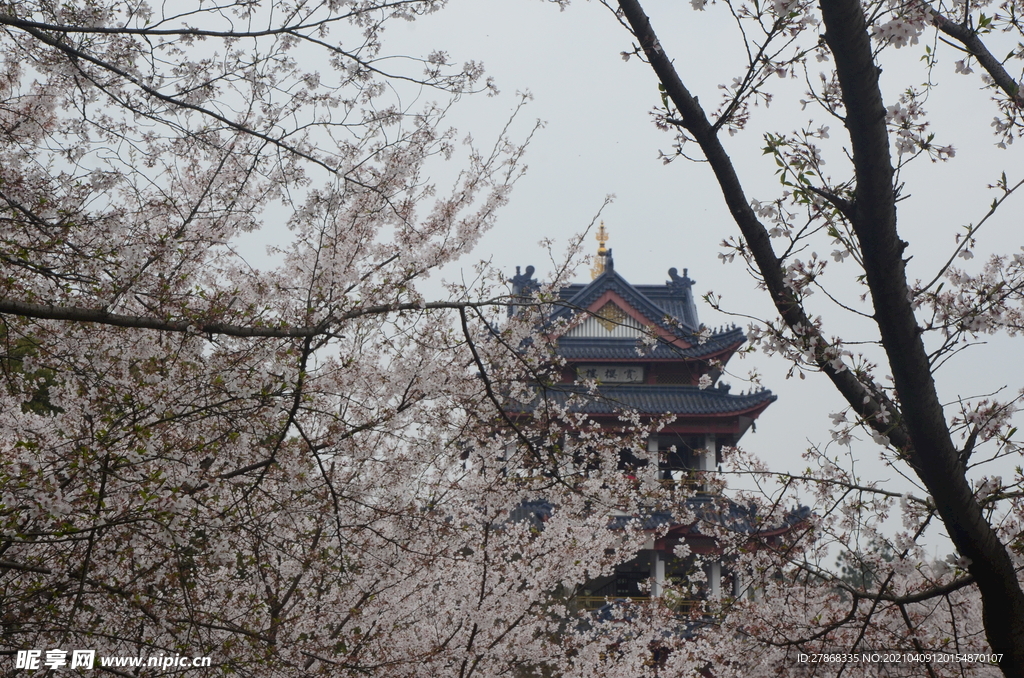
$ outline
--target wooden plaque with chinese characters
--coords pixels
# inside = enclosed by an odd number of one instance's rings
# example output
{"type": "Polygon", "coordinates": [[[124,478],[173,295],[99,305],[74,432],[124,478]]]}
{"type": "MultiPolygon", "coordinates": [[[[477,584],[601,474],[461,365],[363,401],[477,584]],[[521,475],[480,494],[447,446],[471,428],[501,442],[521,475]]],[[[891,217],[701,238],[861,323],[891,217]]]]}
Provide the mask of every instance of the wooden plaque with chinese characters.
{"type": "Polygon", "coordinates": [[[644,383],[644,366],[628,365],[600,364],[582,364],[576,366],[578,380],[595,380],[602,383],[644,383]]]}

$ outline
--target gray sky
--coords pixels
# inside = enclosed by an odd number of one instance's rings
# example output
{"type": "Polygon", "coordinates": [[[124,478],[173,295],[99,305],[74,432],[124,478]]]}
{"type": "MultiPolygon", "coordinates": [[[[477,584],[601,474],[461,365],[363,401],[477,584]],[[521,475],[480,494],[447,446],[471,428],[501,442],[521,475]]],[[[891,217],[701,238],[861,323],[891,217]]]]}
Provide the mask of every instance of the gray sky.
{"type": "MultiPolygon", "coordinates": [[[[771,316],[766,295],[757,291],[739,262],[723,266],[718,257],[720,240],[737,232],[707,165],[679,160],[665,167],[657,152],[670,146],[670,136],[655,129],[648,113],[658,101],[656,81],[648,66],[634,59],[624,63],[619,53],[630,48],[630,35],[596,2],[577,2],[565,12],[538,0],[454,0],[448,9],[425,20],[391,29],[393,43],[414,54],[442,48],[455,60],[481,59],[503,92],[498,98],[470,97],[456,105],[450,122],[482,143],[496,134],[514,103],[516,90],[529,90],[535,97],[520,120],[523,133],[535,117],[547,121],[528,151],[529,172],[513,192],[512,201],[467,263],[487,257],[511,276],[516,265],[534,264],[541,273],[550,267],[538,240],[549,236],[562,243],[586,227],[608,193],[618,197],[603,213],[618,271],[631,282],[650,284],[666,280],[668,267],[688,268],[700,294],[713,289],[734,312],[771,316]]],[[[985,189],[1005,169],[1011,180],[1022,175],[1018,149],[998,150],[989,124],[997,112],[976,76],[953,75],[953,61],[961,57],[942,47],[930,80],[939,85],[926,104],[938,144],[953,144],[958,152],[952,162],[935,164],[921,158],[903,174],[909,199],[900,204],[900,229],[911,245],[910,275],[929,279],[954,249],[954,236],[963,224],[978,221],[995,195],[985,189]]],[[[741,376],[756,365],[765,385],[780,396],[742,442],[777,469],[797,471],[807,464],[799,457],[808,444],[830,441],[828,413],[843,408],[840,398],[822,376],[786,380],[787,363],[759,355],[729,364],[741,376]]],[[[733,25],[721,5],[696,13],[687,2],[652,0],[645,5],[659,36],[689,87],[709,110],[719,101],[718,83],[728,83],[743,71],[733,25]]],[[[760,152],[764,130],[791,131],[812,119],[830,126],[832,153],[826,157],[835,176],[847,176],[840,149],[847,139],[841,123],[799,103],[807,86],[800,80],[777,80],[777,95],[769,110],[756,109],[752,126],[726,141],[750,198],[773,199],[780,192],[773,160],[760,152]]],[[[1020,343],[1004,338],[982,338],[990,345],[969,351],[940,373],[941,395],[948,400],[1020,386],[1021,360],[1004,358],[1020,343]]],[[[981,241],[968,268],[976,271],[991,252],[1016,252],[1024,240],[1017,227],[1020,199],[1012,200],[980,235],[981,241]]],[[[896,52],[884,63],[883,84],[889,105],[903,88],[927,81],[923,43],[896,52]]],[[[818,294],[809,307],[826,318],[826,333],[871,338],[871,325],[847,317],[818,294]]],[[[830,265],[832,283],[843,300],[857,305],[862,290],[852,281],[857,272],[852,263],[830,265]]],[[[868,440],[852,446],[868,477],[892,477],[877,461],[879,448],[868,440]]],[[[700,320],[712,327],[732,321],[699,303],[700,320]]],[[[737,378],[727,378],[737,391],[748,387],[737,378]]],[[[827,244],[817,254],[830,260],[827,244]]],[[[578,280],[590,279],[582,268],[578,280]]]]}

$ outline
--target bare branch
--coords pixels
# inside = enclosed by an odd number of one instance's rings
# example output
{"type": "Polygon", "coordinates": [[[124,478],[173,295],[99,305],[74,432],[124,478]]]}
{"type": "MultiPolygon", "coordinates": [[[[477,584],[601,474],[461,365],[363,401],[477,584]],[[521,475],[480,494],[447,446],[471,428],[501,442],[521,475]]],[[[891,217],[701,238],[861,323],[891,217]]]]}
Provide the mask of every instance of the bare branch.
{"type": "Polygon", "coordinates": [[[316,325],[293,327],[267,327],[255,325],[241,325],[218,322],[205,322],[201,320],[169,320],[145,316],[138,316],[110,313],[104,310],[32,303],[0,298],[0,314],[8,314],[21,317],[92,323],[127,328],[150,329],[167,332],[204,335],[219,335],[239,337],[288,338],[298,338],[333,335],[338,323],[363,317],[401,312],[446,309],[479,308],[505,304],[509,300],[503,296],[483,301],[445,301],[418,303],[412,302],[369,306],[329,316],[316,325]]]}

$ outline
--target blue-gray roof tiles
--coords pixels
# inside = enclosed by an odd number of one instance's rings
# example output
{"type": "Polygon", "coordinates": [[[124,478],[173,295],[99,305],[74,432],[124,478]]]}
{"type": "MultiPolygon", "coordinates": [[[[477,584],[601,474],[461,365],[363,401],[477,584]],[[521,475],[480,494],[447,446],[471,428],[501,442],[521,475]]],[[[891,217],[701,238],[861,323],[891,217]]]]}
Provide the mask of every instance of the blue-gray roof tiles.
{"type": "Polygon", "coordinates": [[[592,304],[607,291],[613,291],[652,322],[677,336],[688,337],[699,331],[699,324],[688,277],[684,282],[670,282],[664,286],[634,286],[613,270],[607,270],[588,285],[570,285],[559,292],[565,306],[556,309],[551,315],[552,319],[571,316],[592,304]],[[657,303],[647,293],[653,296],[662,303],[657,303]]]}
{"type": "MultiPolygon", "coordinates": [[[[693,282],[685,268],[680,276],[675,268],[668,269],[669,279],[662,285],[632,285],[616,272],[609,250],[605,271],[590,283],[566,285],[557,292],[561,301],[550,314],[550,321],[566,320],[584,313],[606,293],[612,291],[650,322],[691,346],[682,348],[661,337],[651,346],[635,339],[615,337],[594,337],[558,336],[556,352],[567,360],[669,361],[707,358],[738,347],[746,340],[743,331],[735,326],[718,329],[702,336],[692,291],[693,282]]],[[[518,266],[512,280],[514,296],[526,296],[540,285],[533,277],[534,267],[528,266],[523,274],[518,266]]],[[[516,307],[514,302],[508,307],[511,315],[516,307]]]]}
{"type": "MultiPolygon", "coordinates": [[[[811,517],[811,509],[806,506],[799,506],[778,515],[759,515],[759,508],[756,504],[743,505],[722,496],[697,495],[687,498],[683,503],[686,513],[680,512],[679,516],[668,510],[650,510],[637,515],[616,515],[609,519],[608,527],[613,530],[621,529],[640,520],[640,528],[645,531],[654,531],[664,527],[688,525],[687,534],[702,535],[701,526],[719,525],[733,532],[752,535],[760,533],[777,533],[795,526],[811,517]]],[[[542,499],[524,502],[510,512],[510,521],[517,522],[526,520],[541,530],[545,521],[550,518],[556,508],[550,501],[542,499]]]]}
{"type": "MultiPolygon", "coordinates": [[[[583,312],[608,291],[613,291],[651,322],[691,345],[690,349],[681,349],[664,342],[638,355],[638,343],[613,338],[560,337],[558,354],[570,359],[635,359],[639,358],[662,359],[700,358],[740,344],[746,339],[742,331],[735,327],[718,329],[702,343],[697,336],[701,329],[692,292],[693,280],[689,278],[685,269],[681,277],[673,267],[668,273],[670,279],[664,285],[632,285],[610,267],[589,284],[572,284],[559,289],[559,297],[562,304],[551,313],[551,320],[568,318],[583,312]]],[[[534,268],[527,266],[527,275],[518,273],[513,279],[514,294],[520,294],[538,285],[531,277],[534,268]]]]}
{"type": "MultiPolygon", "coordinates": [[[[550,386],[538,392],[538,399],[547,399],[561,406],[568,404],[570,411],[587,413],[592,415],[615,414],[629,410],[644,414],[657,415],[669,413],[682,416],[691,415],[722,415],[753,410],[775,401],[778,397],[767,390],[758,390],[747,393],[733,394],[722,388],[708,388],[703,390],[696,386],[676,385],[601,385],[599,392],[591,393],[583,385],[550,386]]],[[[534,410],[540,402],[536,400],[521,407],[521,411],[534,410]]],[[[511,412],[520,408],[511,407],[511,412]]]]}
{"type": "MultiPolygon", "coordinates": [[[[811,509],[806,506],[798,506],[780,515],[768,516],[758,516],[758,507],[754,504],[744,506],[721,496],[700,495],[687,498],[684,503],[687,510],[695,519],[686,533],[694,535],[704,534],[700,526],[719,525],[733,532],[745,534],[776,532],[790,528],[808,519],[811,515],[811,509]]],[[[644,531],[653,531],[664,526],[680,525],[679,519],[670,511],[652,511],[638,516],[628,515],[613,517],[608,524],[611,529],[621,529],[633,522],[639,520],[644,531]]]]}
{"type": "Polygon", "coordinates": [[[685,349],[666,342],[659,342],[652,347],[642,346],[636,339],[569,337],[565,336],[559,337],[557,344],[557,353],[564,358],[574,360],[610,359],[621,360],[640,360],[647,359],[662,360],[699,358],[715,354],[727,349],[741,345],[746,338],[741,328],[733,327],[713,333],[701,344],[696,337],[691,337],[692,345],[685,349]]]}

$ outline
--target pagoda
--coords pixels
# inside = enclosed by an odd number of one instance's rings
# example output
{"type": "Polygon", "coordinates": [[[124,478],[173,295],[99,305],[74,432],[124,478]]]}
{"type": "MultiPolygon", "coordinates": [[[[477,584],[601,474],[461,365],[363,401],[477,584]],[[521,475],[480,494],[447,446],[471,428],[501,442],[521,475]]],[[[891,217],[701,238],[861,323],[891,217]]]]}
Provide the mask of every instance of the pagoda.
{"type": "MultiPolygon", "coordinates": [[[[714,495],[699,483],[700,472],[717,470],[724,448],[735,446],[777,396],[762,388],[736,394],[718,379],[728,361],[746,341],[742,330],[734,326],[711,331],[700,324],[693,295],[694,280],[672,268],[663,284],[633,285],[617,273],[603,222],[597,233],[599,245],[590,283],[568,285],[560,290],[547,326],[563,328],[549,338],[562,364],[560,382],[545,390],[545,395],[611,430],[620,425],[620,414],[629,409],[650,420],[668,418],[672,421],[647,439],[647,459],[640,460],[624,449],[620,454],[620,468],[624,473],[657,459],[656,479],[664,485],[686,486],[682,501],[687,511],[654,510],[642,515],[610,515],[610,528],[640,519],[651,536],[644,549],[609,576],[586,583],[575,598],[584,607],[597,608],[612,600],[660,597],[667,581],[691,575],[696,562],[705,570],[704,598],[754,594],[746,589],[741,574],[730,570],[728,560],[714,538],[701,532],[711,522],[748,533],[760,543],[779,539],[810,513],[806,508],[791,511],[770,525],[763,524],[751,509],[714,495]],[[679,559],[677,547],[685,540],[690,556],[679,559]],[[691,516],[687,523],[678,521],[676,514],[691,516]]],[[[513,296],[521,304],[538,285],[532,265],[512,278],[513,296]]],[[[527,510],[542,519],[547,507],[538,502],[527,510]]]]}

